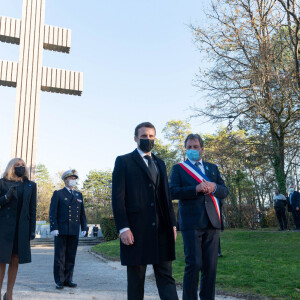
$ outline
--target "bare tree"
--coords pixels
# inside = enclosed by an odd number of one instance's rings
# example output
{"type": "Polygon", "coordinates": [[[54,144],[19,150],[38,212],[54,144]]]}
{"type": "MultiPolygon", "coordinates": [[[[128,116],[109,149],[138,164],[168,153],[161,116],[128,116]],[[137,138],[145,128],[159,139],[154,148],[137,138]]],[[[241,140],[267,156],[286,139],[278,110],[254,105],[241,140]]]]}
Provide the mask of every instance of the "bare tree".
{"type": "Polygon", "coordinates": [[[206,14],[209,20],[204,27],[191,26],[195,36],[195,42],[206,61],[210,62],[209,66],[197,76],[195,83],[205,94],[208,103],[204,109],[196,107],[194,117],[208,116],[211,120],[222,121],[227,120],[229,125],[238,123],[243,127],[260,133],[268,148],[277,183],[281,190],[285,192],[286,184],[286,178],[290,165],[286,160],[287,152],[300,150],[287,147],[287,143],[291,142],[295,133],[299,135],[299,99],[300,91],[295,74],[294,60],[290,45],[290,38],[282,24],[287,17],[277,0],[221,0],[211,2],[211,12],[206,14]]]}

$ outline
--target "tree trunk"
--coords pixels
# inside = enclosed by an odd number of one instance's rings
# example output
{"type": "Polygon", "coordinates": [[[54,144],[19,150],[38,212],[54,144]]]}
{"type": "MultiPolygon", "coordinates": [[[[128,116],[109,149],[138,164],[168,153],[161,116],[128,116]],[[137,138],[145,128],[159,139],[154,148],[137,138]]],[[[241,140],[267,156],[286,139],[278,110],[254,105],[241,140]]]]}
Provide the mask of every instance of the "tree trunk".
{"type": "Polygon", "coordinates": [[[282,131],[278,134],[275,133],[274,129],[271,124],[270,132],[271,130],[271,135],[273,148],[272,155],[272,164],[274,169],[276,182],[277,182],[278,187],[282,194],[286,194],[286,177],[284,167],[285,156],[284,151],[284,135],[282,131]]]}

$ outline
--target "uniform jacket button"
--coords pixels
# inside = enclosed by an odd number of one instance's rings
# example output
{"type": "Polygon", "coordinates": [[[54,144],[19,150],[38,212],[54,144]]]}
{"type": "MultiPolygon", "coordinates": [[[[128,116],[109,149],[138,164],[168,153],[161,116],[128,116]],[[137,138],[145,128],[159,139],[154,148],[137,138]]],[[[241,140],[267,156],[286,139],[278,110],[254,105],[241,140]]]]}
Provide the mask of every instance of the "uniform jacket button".
{"type": "Polygon", "coordinates": [[[152,187],[152,184],[150,182],[149,187],[152,187]]]}
{"type": "Polygon", "coordinates": [[[152,226],[155,226],[157,224],[154,222],[153,221],[152,226]]]}
{"type": "Polygon", "coordinates": [[[151,207],[155,206],[154,205],[154,202],[151,202],[151,207]]]}

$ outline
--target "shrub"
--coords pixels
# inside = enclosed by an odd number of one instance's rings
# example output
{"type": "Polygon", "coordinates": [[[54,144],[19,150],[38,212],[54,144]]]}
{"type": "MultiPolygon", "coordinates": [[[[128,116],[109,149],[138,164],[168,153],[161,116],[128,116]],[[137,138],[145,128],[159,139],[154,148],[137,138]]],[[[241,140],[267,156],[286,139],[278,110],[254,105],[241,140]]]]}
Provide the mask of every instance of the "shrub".
{"type": "Polygon", "coordinates": [[[107,206],[102,207],[100,213],[100,225],[103,236],[106,241],[114,240],[118,238],[118,234],[114,221],[114,219],[111,205],[107,205],[107,206]]]}
{"type": "Polygon", "coordinates": [[[100,225],[103,236],[106,241],[114,240],[118,238],[118,234],[116,228],[113,217],[101,217],[100,220],[100,225]]]}

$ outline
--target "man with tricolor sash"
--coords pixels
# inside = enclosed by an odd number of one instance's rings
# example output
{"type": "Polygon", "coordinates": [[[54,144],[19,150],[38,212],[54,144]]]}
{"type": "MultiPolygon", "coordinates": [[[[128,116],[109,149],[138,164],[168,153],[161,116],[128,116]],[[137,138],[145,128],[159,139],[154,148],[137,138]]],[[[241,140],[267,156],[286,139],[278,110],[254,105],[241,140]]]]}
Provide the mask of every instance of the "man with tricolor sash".
{"type": "Polygon", "coordinates": [[[201,300],[211,300],[215,299],[215,286],[217,266],[219,237],[219,232],[221,225],[220,203],[228,194],[228,190],[224,183],[217,166],[202,160],[202,156],[204,149],[203,139],[197,134],[189,134],[185,141],[187,160],[173,166],[170,177],[170,187],[172,199],[179,200],[178,218],[179,226],[183,237],[186,266],[185,268],[183,284],[183,296],[182,300],[198,300],[199,273],[201,270],[200,297],[201,300]]]}

